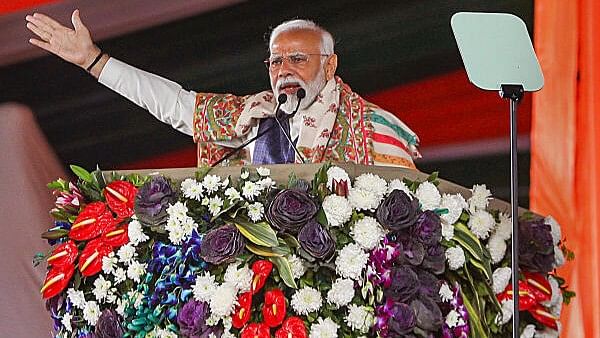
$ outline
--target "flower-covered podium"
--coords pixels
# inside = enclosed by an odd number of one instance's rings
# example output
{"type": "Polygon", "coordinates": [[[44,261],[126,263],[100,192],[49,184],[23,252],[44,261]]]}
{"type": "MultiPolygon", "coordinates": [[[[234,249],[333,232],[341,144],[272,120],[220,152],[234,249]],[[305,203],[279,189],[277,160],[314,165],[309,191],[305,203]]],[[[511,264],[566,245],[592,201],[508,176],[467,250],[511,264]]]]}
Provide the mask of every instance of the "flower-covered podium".
{"type": "MultiPolygon", "coordinates": [[[[342,164],[329,165],[279,165],[260,167],[232,167],[150,170],[114,172],[90,172],[72,165],[77,182],[58,180],[48,185],[58,199],[51,213],[57,221],[43,235],[52,246],[47,253],[36,254],[35,262],[47,261],[48,271],[41,291],[54,322],[56,337],[445,337],[494,337],[511,335],[512,300],[509,246],[512,230],[508,203],[493,199],[483,184],[470,189],[409,169],[342,164]]],[[[545,218],[520,210],[520,285],[521,336],[558,336],[561,305],[574,295],[554,270],[572,256],[560,234],[560,226],[550,217],[545,218]]]]}

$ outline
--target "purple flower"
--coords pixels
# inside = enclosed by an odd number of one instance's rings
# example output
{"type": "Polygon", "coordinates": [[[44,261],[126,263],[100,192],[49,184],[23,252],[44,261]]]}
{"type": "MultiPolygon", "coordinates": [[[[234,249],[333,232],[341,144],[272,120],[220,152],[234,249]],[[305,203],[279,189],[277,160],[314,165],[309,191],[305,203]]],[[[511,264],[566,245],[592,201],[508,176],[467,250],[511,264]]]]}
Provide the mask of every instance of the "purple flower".
{"type": "Polygon", "coordinates": [[[436,274],[442,274],[445,270],[445,256],[444,249],[440,243],[436,244],[427,248],[427,252],[423,261],[422,267],[436,274]]]}
{"type": "Polygon", "coordinates": [[[416,325],[416,317],[414,312],[409,305],[401,303],[396,302],[390,307],[389,311],[390,317],[388,321],[388,332],[391,337],[396,337],[408,334],[413,330],[416,325]]]}
{"type": "Polygon", "coordinates": [[[298,235],[298,240],[302,249],[308,253],[308,254],[316,259],[322,260],[326,260],[333,255],[335,248],[335,243],[329,232],[319,223],[314,220],[310,220],[300,231],[298,235]]]}
{"type": "Polygon", "coordinates": [[[208,232],[203,238],[200,250],[200,257],[209,263],[217,265],[234,259],[236,257],[241,253],[245,245],[245,241],[242,235],[235,225],[227,224],[208,232]]]}
{"type": "Polygon", "coordinates": [[[212,333],[216,333],[216,327],[211,327],[206,324],[206,320],[210,314],[209,303],[197,301],[192,299],[185,304],[179,311],[177,315],[177,322],[180,329],[180,333],[183,337],[198,338],[206,338],[212,333]]]}
{"type": "Polygon", "coordinates": [[[317,212],[318,208],[315,202],[311,198],[306,191],[295,189],[286,189],[281,191],[275,196],[268,209],[266,215],[271,224],[278,230],[296,234],[309,220],[313,219],[317,212]]]}
{"type": "Polygon", "coordinates": [[[430,298],[436,302],[440,301],[439,291],[441,283],[436,276],[424,270],[420,269],[416,269],[416,273],[418,277],[419,283],[419,291],[418,289],[419,296],[425,296],[430,298]]]}
{"type": "Polygon", "coordinates": [[[402,246],[403,260],[412,265],[416,266],[420,265],[423,261],[425,257],[425,249],[422,243],[412,237],[408,236],[401,241],[402,246]]]}
{"type": "Polygon", "coordinates": [[[410,266],[404,265],[403,266],[393,267],[391,270],[391,283],[389,287],[384,289],[384,295],[388,298],[396,302],[407,303],[411,301],[418,291],[419,283],[417,275],[410,266]]]}
{"type": "Polygon", "coordinates": [[[114,309],[105,309],[101,314],[99,318],[95,327],[95,336],[99,338],[119,338],[123,337],[123,329],[120,323],[120,318],[114,309]]]}
{"type": "Polygon", "coordinates": [[[177,199],[177,196],[168,180],[162,176],[154,176],[151,180],[145,183],[139,190],[135,198],[135,212],[140,222],[146,226],[155,227],[165,225],[168,217],[166,210],[170,204],[175,203],[177,199]]]}
{"type": "Polygon", "coordinates": [[[416,325],[421,329],[426,331],[435,332],[442,328],[443,320],[440,308],[438,306],[433,300],[428,297],[423,297],[423,296],[413,300],[410,305],[411,309],[414,311],[416,318],[416,325]]]}
{"type": "Polygon", "coordinates": [[[544,219],[537,219],[539,220],[519,221],[519,265],[526,270],[535,272],[546,273],[552,271],[554,260],[554,249],[550,225],[544,223],[544,219]]]}
{"type": "Polygon", "coordinates": [[[400,190],[393,190],[390,194],[377,208],[376,215],[378,222],[388,229],[394,231],[398,231],[409,227],[415,223],[419,214],[419,201],[416,199],[411,199],[407,194],[400,190]]]}
{"type": "Polygon", "coordinates": [[[426,246],[430,246],[439,243],[442,237],[441,228],[441,221],[439,216],[433,211],[427,210],[420,215],[417,221],[413,230],[413,234],[426,246]]]}

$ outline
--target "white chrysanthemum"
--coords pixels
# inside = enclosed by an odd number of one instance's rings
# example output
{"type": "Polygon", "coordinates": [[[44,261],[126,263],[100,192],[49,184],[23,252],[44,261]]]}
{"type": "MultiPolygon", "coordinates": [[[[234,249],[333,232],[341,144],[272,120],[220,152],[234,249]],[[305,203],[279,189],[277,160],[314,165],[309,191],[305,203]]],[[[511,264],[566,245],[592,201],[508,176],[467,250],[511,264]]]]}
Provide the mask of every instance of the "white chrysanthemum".
{"type": "Polygon", "coordinates": [[[332,285],[331,289],[327,292],[327,301],[332,304],[339,308],[346,305],[351,302],[355,292],[354,287],[354,283],[351,279],[346,279],[338,278],[332,285]]]}
{"type": "Polygon", "coordinates": [[[448,314],[445,321],[446,325],[450,328],[452,328],[465,325],[465,322],[461,315],[455,310],[453,308],[448,314]]]}
{"type": "Polygon", "coordinates": [[[238,190],[233,187],[230,187],[225,190],[224,194],[228,197],[231,202],[242,199],[241,198],[241,196],[238,190]]]}
{"type": "Polygon", "coordinates": [[[512,299],[507,299],[501,302],[501,313],[498,313],[495,319],[496,324],[501,325],[508,323],[511,319],[513,315],[514,308],[512,299]]]}
{"type": "Polygon", "coordinates": [[[172,227],[168,229],[167,228],[169,240],[175,245],[180,245],[185,238],[186,235],[185,232],[181,226],[175,226],[177,227],[172,227]]]}
{"type": "Polygon", "coordinates": [[[352,330],[357,331],[361,333],[367,333],[370,328],[374,323],[374,317],[371,308],[364,306],[358,306],[355,304],[350,304],[348,307],[348,314],[345,320],[347,324],[352,330]]]}
{"type": "Polygon", "coordinates": [[[454,237],[454,225],[450,224],[445,223],[447,222],[442,222],[441,225],[442,235],[444,239],[449,241],[453,239],[454,237]]]}
{"type": "Polygon", "coordinates": [[[187,216],[188,209],[186,205],[184,203],[180,202],[176,202],[175,204],[171,205],[167,208],[167,214],[172,217],[170,218],[180,219],[187,216]]]}
{"type": "Polygon", "coordinates": [[[189,238],[192,234],[193,231],[197,229],[198,225],[195,222],[192,217],[187,216],[181,220],[180,223],[180,227],[184,234],[184,238],[189,238]]]}
{"type": "Polygon", "coordinates": [[[439,295],[442,301],[445,302],[450,302],[453,298],[453,293],[448,284],[444,282],[441,286],[439,290],[439,295]]]}
{"type": "Polygon", "coordinates": [[[560,289],[559,285],[557,281],[552,275],[548,276],[548,281],[551,287],[551,298],[548,302],[543,302],[542,305],[549,307],[555,306],[557,304],[562,303],[562,293],[560,289]]]}
{"type": "Polygon", "coordinates": [[[210,200],[209,197],[204,197],[201,202],[201,205],[206,206],[208,206],[210,204],[210,200]]]}
{"type": "Polygon", "coordinates": [[[468,206],[463,196],[459,194],[443,194],[441,198],[440,205],[439,207],[443,209],[447,209],[448,213],[443,214],[439,217],[448,224],[453,224],[458,221],[462,213],[463,209],[467,209],[468,206]]]}
{"type": "Polygon", "coordinates": [[[377,196],[373,192],[361,189],[355,188],[350,188],[348,195],[348,200],[351,206],[357,210],[366,210],[373,211],[377,208],[379,204],[379,200],[377,196]]]}
{"type": "Polygon", "coordinates": [[[96,325],[96,324],[101,313],[99,306],[96,301],[91,301],[87,302],[83,310],[83,314],[84,320],[86,320],[89,325],[96,325]]]}
{"type": "Polygon", "coordinates": [[[361,189],[373,192],[377,196],[378,200],[382,199],[387,191],[388,187],[387,186],[387,182],[382,178],[377,175],[369,173],[364,173],[366,174],[362,174],[356,178],[354,184],[355,188],[361,189]]]}
{"type": "Polygon", "coordinates": [[[309,338],[338,338],[337,332],[339,325],[329,318],[324,319],[319,317],[318,322],[312,324],[311,329],[309,334],[309,338]]]}
{"type": "Polygon", "coordinates": [[[556,245],[560,242],[561,238],[561,228],[558,222],[551,216],[547,216],[544,220],[544,223],[550,225],[551,229],[551,232],[553,240],[553,244],[556,245]]]}
{"type": "Polygon", "coordinates": [[[491,192],[486,187],[486,185],[474,185],[472,189],[471,188],[472,196],[468,200],[469,211],[473,214],[476,210],[485,209],[488,205],[489,201],[491,197],[491,192]]]}
{"type": "Polygon", "coordinates": [[[126,279],[126,272],[123,268],[119,267],[113,271],[113,273],[115,285],[117,285],[125,281],[126,279]]]}
{"type": "Polygon", "coordinates": [[[134,260],[131,263],[127,270],[127,277],[137,283],[139,283],[141,278],[145,273],[146,268],[146,264],[144,264],[134,260]]]}
{"type": "Polygon", "coordinates": [[[375,218],[369,216],[365,216],[364,218],[356,222],[352,228],[350,233],[355,242],[359,244],[363,248],[368,251],[374,249],[378,245],[385,235],[385,231],[375,218]]]}
{"type": "Polygon", "coordinates": [[[434,210],[440,206],[441,199],[441,195],[437,187],[432,183],[428,181],[424,181],[426,182],[421,183],[417,189],[415,195],[419,200],[422,210],[434,210]]]}
{"type": "Polygon", "coordinates": [[[217,317],[220,318],[231,315],[234,311],[237,304],[238,306],[237,297],[237,291],[235,285],[228,283],[224,283],[216,288],[215,292],[211,295],[210,300],[210,305],[211,313],[217,317]]]}
{"type": "Polygon", "coordinates": [[[333,182],[334,180],[338,182],[344,181],[348,182],[348,188],[351,188],[351,181],[347,173],[344,169],[341,168],[336,166],[331,166],[327,171],[327,178],[328,180],[327,185],[328,189],[332,190],[333,188],[333,182]]]}
{"type": "Polygon", "coordinates": [[[84,293],[80,290],[76,290],[70,287],[67,291],[67,296],[69,300],[73,305],[75,307],[79,309],[84,309],[87,303],[85,299],[84,293]]]}
{"type": "Polygon", "coordinates": [[[143,229],[141,223],[137,220],[133,220],[129,223],[128,228],[128,237],[130,241],[130,243],[134,246],[136,246],[148,240],[149,238],[143,231],[143,229]]]}
{"type": "Polygon", "coordinates": [[[304,287],[304,288],[297,290],[292,297],[291,302],[292,307],[298,315],[306,315],[312,312],[318,311],[322,305],[322,298],[321,293],[317,290],[313,288],[309,287],[304,287]]]}
{"type": "Polygon", "coordinates": [[[499,293],[503,292],[508,285],[511,279],[511,267],[500,267],[495,270],[492,275],[492,281],[493,285],[492,288],[495,294],[499,294],[499,293]]]}
{"type": "Polygon", "coordinates": [[[149,332],[146,336],[146,338],[177,338],[177,334],[167,329],[163,329],[158,327],[155,327],[153,331],[149,332]]]}
{"type": "Polygon", "coordinates": [[[232,285],[234,285],[238,293],[242,293],[250,291],[254,274],[252,270],[246,265],[245,265],[238,269],[237,266],[239,265],[236,263],[232,263],[228,265],[225,273],[224,278],[225,283],[229,283],[232,285]]]}
{"type": "Polygon", "coordinates": [[[94,287],[92,291],[97,301],[102,302],[108,295],[109,291],[112,286],[112,284],[110,280],[106,280],[102,274],[95,279],[94,284],[93,282],[94,287]]]}
{"type": "Polygon", "coordinates": [[[219,176],[215,175],[206,175],[203,180],[202,183],[208,194],[212,193],[217,192],[221,184],[221,180],[219,176]]]}
{"type": "Polygon", "coordinates": [[[565,259],[564,254],[560,247],[556,246],[554,246],[554,261],[553,266],[554,268],[558,268],[564,265],[565,263],[565,259]]]}
{"type": "Polygon", "coordinates": [[[535,325],[531,324],[528,324],[523,330],[520,335],[520,338],[533,338],[535,334],[536,330],[536,329],[535,325]]]}
{"type": "Polygon", "coordinates": [[[268,190],[276,186],[276,182],[269,177],[267,177],[255,182],[260,186],[260,190],[268,190]]]}
{"type": "MultiPolygon", "coordinates": [[[[559,338],[560,332],[544,326],[544,330],[539,330],[535,332],[534,338],[559,338]]],[[[558,324],[560,330],[560,322],[556,323],[558,324]]]]}
{"type": "Polygon", "coordinates": [[[212,216],[216,216],[221,211],[223,204],[223,200],[218,196],[214,196],[209,199],[209,203],[208,208],[212,216]]]}
{"type": "Polygon", "coordinates": [[[488,212],[484,210],[477,210],[470,217],[467,225],[474,235],[480,239],[487,239],[491,231],[495,225],[495,221],[492,215],[488,212]]]}
{"type": "Polygon", "coordinates": [[[264,205],[260,202],[256,202],[248,205],[248,215],[252,221],[256,222],[260,221],[263,217],[264,213],[264,205]]]}
{"type": "Polygon", "coordinates": [[[261,176],[265,177],[270,175],[270,169],[268,168],[260,167],[256,169],[258,174],[261,176]]]}
{"type": "Polygon", "coordinates": [[[241,171],[240,178],[243,180],[247,179],[249,176],[249,171],[245,169],[244,169],[241,171]]]}
{"type": "Polygon", "coordinates": [[[445,255],[448,262],[449,268],[452,270],[456,270],[462,267],[465,263],[465,255],[463,250],[461,247],[457,246],[458,247],[451,247],[446,250],[445,255]]]}
{"type": "Polygon", "coordinates": [[[108,255],[103,257],[102,260],[102,270],[105,274],[109,274],[113,273],[117,265],[118,260],[115,256],[114,252],[110,252],[108,255]]]}
{"type": "Polygon", "coordinates": [[[333,195],[326,196],[322,204],[323,210],[325,214],[328,221],[329,225],[336,227],[344,225],[350,219],[352,215],[352,208],[350,204],[346,198],[338,195],[332,194],[333,195]]]}
{"type": "Polygon", "coordinates": [[[68,332],[70,332],[72,331],[72,327],[71,322],[73,317],[70,312],[65,312],[62,319],[61,318],[61,323],[65,328],[68,332]]]}
{"type": "Polygon", "coordinates": [[[181,183],[181,190],[184,196],[184,197],[192,199],[199,201],[202,199],[202,195],[204,191],[202,184],[191,178],[188,178],[181,183]]]}
{"type": "Polygon", "coordinates": [[[290,266],[292,273],[294,279],[298,279],[302,277],[304,274],[306,270],[303,260],[294,254],[291,255],[286,257],[290,266]]]}
{"type": "Polygon", "coordinates": [[[388,186],[387,193],[388,194],[395,190],[400,190],[407,194],[412,200],[412,196],[413,197],[412,193],[406,184],[402,181],[398,179],[393,179],[393,180],[389,182],[388,186]]]}
{"type": "Polygon", "coordinates": [[[192,288],[194,297],[195,300],[200,301],[209,302],[210,298],[215,291],[217,286],[215,282],[215,277],[208,272],[204,272],[204,275],[197,275],[195,283],[192,288]]]}
{"type": "Polygon", "coordinates": [[[242,195],[247,199],[251,201],[253,201],[256,197],[260,195],[261,189],[260,191],[261,186],[260,186],[255,183],[247,180],[242,188],[242,195]]]}
{"type": "Polygon", "coordinates": [[[505,241],[510,239],[512,236],[512,218],[508,215],[500,212],[499,217],[499,222],[494,233],[505,241]]]}
{"type": "Polygon", "coordinates": [[[345,278],[357,280],[360,278],[361,274],[367,263],[369,255],[357,244],[351,243],[341,249],[336,260],[336,270],[337,274],[345,278]]]}
{"type": "Polygon", "coordinates": [[[507,249],[507,245],[505,241],[501,238],[495,234],[489,238],[487,245],[486,245],[490,253],[492,259],[492,263],[495,264],[499,263],[504,257],[507,249]]]}
{"type": "Polygon", "coordinates": [[[117,252],[117,256],[118,256],[120,262],[124,263],[126,265],[130,264],[130,263],[137,255],[135,247],[129,243],[128,244],[121,246],[117,252]]]}

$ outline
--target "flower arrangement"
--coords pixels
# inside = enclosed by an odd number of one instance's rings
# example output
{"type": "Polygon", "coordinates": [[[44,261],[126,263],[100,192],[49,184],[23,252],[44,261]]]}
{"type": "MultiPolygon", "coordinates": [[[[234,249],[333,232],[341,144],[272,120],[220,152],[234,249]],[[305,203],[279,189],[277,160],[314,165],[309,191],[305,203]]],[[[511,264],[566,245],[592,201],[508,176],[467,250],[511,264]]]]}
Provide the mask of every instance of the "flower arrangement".
{"type": "MultiPolygon", "coordinates": [[[[239,178],[213,176],[208,170],[199,170],[195,177],[176,182],[161,175],[106,175],[71,165],[78,182],[58,180],[48,185],[58,199],[52,212],[56,224],[42,235],[52,247],[47,254],[36,254],[35,262],[47,261],[48,271],[41,292],[54,323],[56,337],[297,337],[477,337],[510,336],[511,320],[510,256],[506,254],[506,243],[511,237],[511,221],[506,215],[489,209],[490,192],[483,186],[475,186],[468,201],[459,194],[441,194],[436,173],[423,182],[394,179],[389,182],[373,173],[362,174],[353,181],[342,168],[326,164],[309,183],[291,174],[287,183],[274,182],[268,168],[242,169],[239,178]]],[[[553,269],[572,257],[561,238],[559,225],[551,218],[541,219],[529,215],[520,222],[521,249],[520,309],[524,314],[522,337],[557,336],[560,328],[558,320],[561,305],[573,295],[553,269]]]]}

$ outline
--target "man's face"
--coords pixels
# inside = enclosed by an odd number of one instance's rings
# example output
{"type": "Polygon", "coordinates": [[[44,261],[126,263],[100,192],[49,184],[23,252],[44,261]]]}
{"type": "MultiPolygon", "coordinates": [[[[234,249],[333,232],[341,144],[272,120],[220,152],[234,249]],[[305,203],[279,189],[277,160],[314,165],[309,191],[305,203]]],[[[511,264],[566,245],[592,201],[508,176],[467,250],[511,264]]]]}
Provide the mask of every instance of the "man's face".
{"type": "Polygon", "coordinates": [[[296,96],[297,90],[301,87],[306,90],[306,97],[303,101],[302,108],[304,108],[311,104],[324,86],[326,82],[326,78],[323,60],[329,56],[322,56],[321,45],[321,37],[320,33],[309,30],[297,30],[280,33],[273,42],[271,49],[271,53],[270,60],[275,60],[269,71],[271,86],[276,97],[282,93],[288,94],[288,101],[282,107],[285,111],[290,112],[294,109],[297,103],[296,96]]]}

